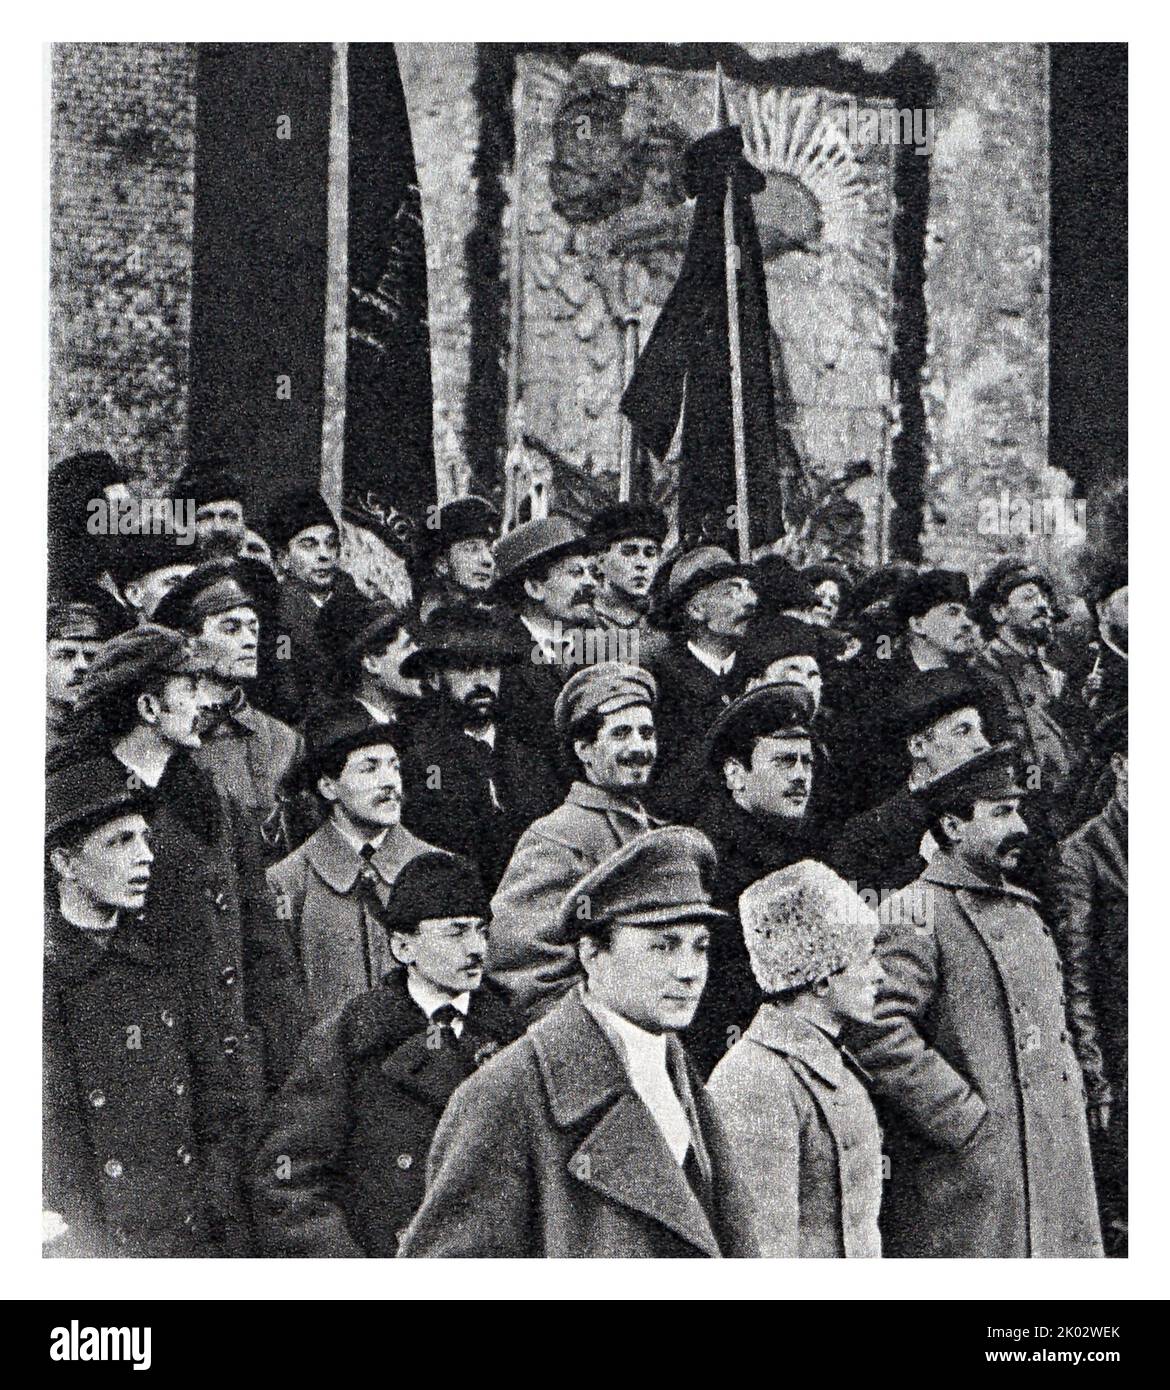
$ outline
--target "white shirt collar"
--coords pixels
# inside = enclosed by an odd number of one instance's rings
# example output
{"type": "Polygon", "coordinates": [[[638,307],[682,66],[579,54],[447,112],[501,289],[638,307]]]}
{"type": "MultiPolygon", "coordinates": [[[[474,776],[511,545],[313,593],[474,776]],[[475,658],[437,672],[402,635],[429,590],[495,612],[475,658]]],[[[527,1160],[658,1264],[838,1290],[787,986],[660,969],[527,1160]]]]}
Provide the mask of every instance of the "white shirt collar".
{"type": "Polygon", "coordinates": [[[482,730],[475,730],[465,729],[464,733],[469,737],[484,743],[494,750],[496,739],[496,726],[493,724],[482,730]]]}
{"type": "MultiPolygon", "coordinates": [[[[451,1004],[464,1018],[468,1014],[470,1003],[470,991],[465,991],[455,996],[451,996],[420,977],[414,972],[408,970],[406,983],[407,991],[429,1020],[441,1006],[451,1004]]],[[[456,1026],[457,1036],[463,1031],[457,1022],[456,1026]]]]}
{"type": "Polygon", "coordinates": [[[368,700],[360,696],[355,696],[356,701],[364,707],[376,723],[383,725],[393,722],[389,713],[384,709],[372,703],[368,700]]]}
{"type": "Polygon", "coordinates": [[[724,676],[732,670],[735,661],[736,653],[732,653],[724,659],[720,660],[705,652],[692,641],[688,640],[687,645],[692,654],[708,669],[718,676],[724,676]]]}
{"type": "Polygon", "coordinates": [[[371,844],[375,850],[380,849],[385,840],[389,827],[386,827],[370,840],[361,836],[348,824],[335,816],[333,823],[336,829],[359,856],[365,843],[371,844]]]}

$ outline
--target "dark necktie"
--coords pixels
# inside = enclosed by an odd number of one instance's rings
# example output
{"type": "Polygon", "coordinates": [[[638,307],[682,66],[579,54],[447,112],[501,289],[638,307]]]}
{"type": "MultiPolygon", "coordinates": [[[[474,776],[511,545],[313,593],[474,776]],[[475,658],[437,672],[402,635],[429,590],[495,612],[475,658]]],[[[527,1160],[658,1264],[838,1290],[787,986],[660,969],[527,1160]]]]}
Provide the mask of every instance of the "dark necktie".
{"type": "Polygon", "coordinates": [[[454,1024],[461,1016],[453,1004],[449,1003],[439,1006],[430,1017],[430,1022],[439,1029],[439,1037],[442,1046],[454,1045],[457,1041],[454,1024]]]}
{"type": "Polygon", "coordinates": [[[381,924],[381,903],[376,891],[379,875],[371,861],[378,850],[370,843],[364,843],[358,853],[363,862],[358,874],[357,885],[363,920],[363,942],[367,983],[371,989],[381,982],[381,964],[384,954],[380,947],[385,934],[381,924]],[[375,949],[375,939],[379,949],[375,949]]]}

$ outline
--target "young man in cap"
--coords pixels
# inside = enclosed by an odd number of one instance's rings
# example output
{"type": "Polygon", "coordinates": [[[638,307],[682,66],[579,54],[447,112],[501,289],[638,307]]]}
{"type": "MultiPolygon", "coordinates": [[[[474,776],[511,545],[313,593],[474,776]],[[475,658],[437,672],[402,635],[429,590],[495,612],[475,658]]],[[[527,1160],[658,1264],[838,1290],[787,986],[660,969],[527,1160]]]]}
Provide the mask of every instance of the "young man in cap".
{"type": "Polygon", "coordinates": [[[282,784],[303,753],[303,740],[287,724],[251,704],[248,695],[258,676],[261,624],[257,602],[237,562],[218,560],[199,565],[159,605],[158,620],[197,637],[211,664],[202,681],[215,704],[201,733],[201,746],[192,754],[194,762],[211,776],[220,794],[238,806],[254,832],[262,857],[269,862],[287,852],[289,846],[281,816],[282,784]]]}
{"type": "Polygon", "coordinates": [[[515,639],[526,648],[530,659],[509,666],[502,686],[501,700],[516,728],[525,730],[526,736],[555,768],[558,756],[557,738],[553,726],[553,707],[561,688],[574,669],[569,660],[574,637],[596,627],[596,615],[591,607],[597,591],[590,565],[591,543],[577,524],[559,515],[522,523],[495,543],[497,574],[495,592],[501,604],[516,614],[515,639]]]}
{"type": "Polygon", "coordinates": [[[199,1047],[205,1042],[197,1010],[158,950],[158,917],[168,909],[152,895],[149,918],[144,910],[154,857],[150,843],[150,803],[143,789],[131,790],[121,769],[107,759],[73,762],[48,777],[46,843],[49,876],[44,968],[43,1163],[44,1251],[52,1257],[189,1256],[221,1253],[207,1223],[199,1047]]]}
{"type": "Polygon", "coordinates": [[[48,608],[46,666],[47,736],[49,753],[69,739],[74,710],[86,671],[106,634],[98,608],[86,602],[63,599],[50,601],[48,608]]]}
{"type": "Polygon", "coordinates": [[[646,811],[643,800],[655,764],[657,687],[652,675],[640,668],[613,662],[578,670],[563,687],[554,709],[554,723],[579,771],[562,805],[531,824],[520,838],[492,901],[491,972],[529,1018],[543,1013],[580,979],[580,966],[574,942],[559,933],[559,912],[565,893],[583,875],[639,833],[662,824],[646,811]]]}
{"type": "Polygon", "coordinates": [[[104,757],[126,784],[154,791],[152,896],[163,912],[157,927],[160,953],[215,1043],[202,1062],[208,1117],[203,1159],[208,1172],[216,1240],[231,1254],[247,1254],[252,1232],[241,1183],[246,1149],[263,1100],[283,1081],[304,1027],[304,1000],[289,926],[274,914],[254,838],[236,805],[218,795],[213,781],[191,761],[212,699],[202,680],[212,661],[189,636],[145,623],[106,642],[89,667],[78,704],[79,731],[88,726],[90,752],[104,757]]]}
{"type": "Polygon", "coordinates": [[[298,848],[266,872],[278,917],[290,923],[297,945],[310,1013],[317,1022],[329,1017],[351,999],[377,986],[392,965],[389,943],[379,915],[400,872],[411,859],[434,848],[402,826],[403,788],[400,760],[392,729],[371,723],[345,705],[320,712],[306,723],[307,750],[302,775],[305,786],[314,789],[328,811],[326,821],[298,848]]]}
{"type": "Polygon", "coordinates": [[[523,1025],[484,975],[487,900],[472,863],[451,855],[427,853],[414,858],[400,873],[382,916],[396,964],[376,989],[352,1001],[306,1038],[297,1067],[269,1112],[255,1172],[257,1223],[267,1255],[305,1257],[394,1257],[403,1232],[423,1199],[426,1157],[439,1119],[453,1091],[487,1059],[522,1033],[523,1025]]]}
{"type": "Polygon", "coordinates": [[[1099,726],[1095,747],[1107,758],[1113,787],[1103,809],[1060,843],[1052,876],[1051,896],[1053,929],[1063,963],[1069,1024],[1085,1081],[1106,1252],[1113,1257],[1127,1254],[1128,1046],[1128,714],[1124,709],[1099,726]]]}
{"type": "Polygon", "coordinates": [[[600,571],[602,582],[593,604],[599,626],[613,631],[637,633],[638,647],[629,654],[633,661],[648,662],[663,651],[667,635],[649,625],[648,614],[651,590],[661,562],[662,547],[667,533],[667,520],[660,508],[644,504],[620,502],[603,508],[590,519],[588,533],[600,571]]]}
{"type": "Polygon", "coordinates": [[[719,547],[705,546],[678,557],[671,568],[662,599],[663,619],[673,630],[669,650],[652,667],[660,688],[659,726],[660,730],[659,768],[653,805],[666,819],[687,820],[692,810],[694,789],[702,777],[701,745],[705,734],[720,711],[731,701],[739,674],[733,670],[758,602],[749,571],[719,547]]]}
{"type": "Polygon", "coordinates": [[[715,860],[709,843],[696,830],[669,826],[637,836],[577,883],[562,903],[560,928],[576,941],[585,982],[454,1092],[430,1149],[425,1200],[403,1239],[400,1256],[652,1258],[750,1256],[756,1253],[747,1198],[720,1119],[676,1037],[692,1017],[705,981],[707,944],[711,930],[727,929],[727,918],[712,907],[705,881],[715,860]]]}
{"type": "MultiPolygon", "coordinates": [[[[771,871],[819,854],[822,835],[807,817],[814,780],[811,696],[800,686],[772,684],[743,695],[716,719],[704,744],[709,777],[697,814],[698,825],[714,845],[718,859],[711,890],[716,905],[733,913],[742,891],[771,871]]],[[[702,1074],[706,1076],[752,1019],[760,998],[740,934],[728,931],[713,939],[708,986],[687,1038],[687,1046],[702,1074]]]]}
{"type": "Polygon", "coordinates": [[[332,615],[331,605],[343,594],[348,596],[357,589],[351,578],[340,569],[340,540],[337,522],[317,490],[300,488],[281,497],[270,510],[268,533],[282,578],[275,623],[278,656],[274,712],[293,727],[301,723],[324,688],[326,675],[322,631],[332,615]]]}
{"type": "Polygon", "coordinates": [[[500,709],[500,693],[505,671],[525,662],[529,653],[497,619],[473,610],[439,610],[420,630],[420,647],[402,664],[403,675],[422,679],[428,694],[411,725],[408,757],[403,758],[407,823],[418,836],[475,862],[489,892],[494,891],[524,828],[556,803],[556,774],[540,752],[519,735],[517,720],[500,709]]]}
{"type": "Polygon", "coordinates": [[[844,1026],[872,1022],[881,970],[873,952],[880,919],[827,866],[807,860],[769,874],[742,893],[739,906],[747,952],[764,1001],[746,1031],[716,1067],[707,1089],[720,1109],[754,1196],[756,1233],[761,1256],[777,1258],[877,1258],[881,1253],[878,1219],[882,1190],[881,1135],[859,1066],[840,1041],[844,1026]]]}
{"type": "Polygon", "coordinates": [[[1032,894],[1012,882],[1027,835],[1010,746],[981,752],[925,789],[938,849],[919,879],[885,904],[879,954],[884,974],[873,1023],[858,1028],[859,1054],[884,1123],[890,1167],[882,1215],[883,1246],[888,1256],[1035,1258],[1092,1257],[1102,1254],[1080,1068],[1067,1031],[1061,962],[1032,894]]]}
{"type": "Polygon", "coordinates": [[[423,527],[419,534],[414,580],[418,595],[417,607],[420,620],[426,622],[437,609],[463,604],[487,607],[496,567],[492,546],[498,534],[500,517],[488,502],[478,496],[467,496],[445,504],[434,515],[435,525],[423,527]]]}
{"type": "Polygon", "coordinates": [[[941,669],[913,674],[894,695],[883,727],[875,715],[876,734],[901,751],[909,768],[901,789],[875,806],[856,815],[841,828],[826,859],[854,887],[879,892],[901,889],[918,877],[935,844],[929,833],[931,817],[927,801],[920,794],[930,783],[990,746],[983,727],[982,707],[985,691],[971,676],[941,669]]]}

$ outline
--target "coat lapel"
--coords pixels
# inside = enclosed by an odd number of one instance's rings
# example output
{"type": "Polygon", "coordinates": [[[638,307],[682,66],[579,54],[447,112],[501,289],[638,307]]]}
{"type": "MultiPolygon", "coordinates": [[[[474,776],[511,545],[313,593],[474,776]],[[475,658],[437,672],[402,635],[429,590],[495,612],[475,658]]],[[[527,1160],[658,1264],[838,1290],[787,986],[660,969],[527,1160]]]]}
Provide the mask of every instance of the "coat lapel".
{"type": "Polygon", "coordinates": [[[662,1225],[709,1256],[718,1257],[721,1252],[712,1226],[647,1108],[632,1089],[621,1061],[607,1037],[573,992],[529,1031],[555,1123],[564,1130],[587,1126],[567,1165],[570,1175],[608,1198],[662,1225]]]}

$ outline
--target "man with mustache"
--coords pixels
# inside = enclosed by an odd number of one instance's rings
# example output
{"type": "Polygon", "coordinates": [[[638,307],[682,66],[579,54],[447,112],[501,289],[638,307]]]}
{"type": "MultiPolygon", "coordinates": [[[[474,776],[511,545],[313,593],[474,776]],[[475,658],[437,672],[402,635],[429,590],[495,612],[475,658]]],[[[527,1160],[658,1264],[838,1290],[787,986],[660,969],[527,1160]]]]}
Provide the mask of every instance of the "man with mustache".
{"type": "Polygon", "coordinates": [[[660,566],[667,525],[665,514],[658,507],[623,501],[603,508],[590,519],[588,531],[602,580],[593,605],[599,625],[605,630],[636,636],[636,644],[620,658],[636,662],[648,662],[663,651],[667,636],[649,623],[650,592],[660,566]]]}
{"type": "Polygon", "coordinates": [[[266,1255],[302,1257],[394,1257],[403,1232],[423,1199],[426,1159],[437,1124],[453,1091],[487,1059],[522,1033],[524,1027],[495,986],[484,980],[488,902],[473,864],[454,855],[420,854],[402,869],[381,916],[395,963],[377,988],[350,1003],[306,1037],[295,1072],[271,1107],[255,1169],[257,1218],[266,1255]]]}
{"type": "Polygon", "coordinates": [[[660,731],[659,766],[653,801],[654,809],[666,819],[687,822],[694,816],[694,792],[703,775],[702,744],[708,729],[736,692],[736,660],[758,602],[749,567],[738,564],[725,549],[705,545],[678,557],[672,566],[661,598],[661,618],[672,634],[667,651],[651,665],[661,691],[658,721],[660,731]]]}
{"type": "Polygon", "coordinates": [[[315,792],[327,814],[323,824],[297,849],[266,871],[278,918],[290,923],[297,945],[309,1011],[316,1022],[330,1016],[351,999],[377,987],[394,963],[380,913],[403,867],[417,856],[436,849],[402,825],[403,781],[396,732],[365,719],[345,704],[316,713],[306,724],[306,753],[300,772],[300,785],[315,792]]]}
{"type": "Polygon", "coordinates": [[[492,901],[491,973],[528,1017],[540,1016],[580,979],[580,964],[573,942],[558,931],[559,911],[564,895],[578,878],[638,834],[662,823],[647,813],[643,801],[656,759],[656,682],[645,669],[618,663],[606,663],[579,670],[564,686],[554,708],[554,724],[579,772],[561,806],[529,825],[520,838],[492,901]]]}
{"type": "Polygon", "coordinates": [[[555,776],[539,751],[525,742],[529,731],[501,709],[500,694],[504,671],[526,663],[529,651],[494,617],[466,609],[438,610],[419,630],[419,648],[401,664],[404,677],[420,679],[427,693],[419,713],[411,720],[404,769],[407,825],[419,836],[477,864],[487,891],[493,891],[525,826],[556,802],[555,776]]]}
{"type": "Polygon", "coordinates": [[[180,484],[180,493],[194,502],[196,542],[201,560],[235,559],[242,554],[247,533],[244,504],[245,490],[242,481],[231,465],[221,460],[209,460],[195,467],[191,477],[180,484]]]}
{"type": "Polygon", "coordinates": [[[757,1253],[743,1178],[733,1160],[725,1127],[676,1036],[690,1022],[704,986],[710,934],[734,926],[710,901],[706,882],[714,863],[714,851],[699,831],[666,826],[635,837],[577,882],[562,901],[557,927],[578,951],[583,979],[523,1035],[457,1088],[439,1124],[428,1162],[426,1195],[399,1248],[405,1257],[606,1258],[692,1258],[749,1257],[757,1253]]]}
{"type": "Polygon", "coordinates": [[[158,620],[200,639],[201,648],[211,658],[211,669],[204,674],[204,686],[214,703],[201,730],[201,746],[192,753],[193,761],[210,775],[221,795],[235,803],[254,832],[261,856],[268,863],[284,855],[290,848],[281,818],[281,787],[302,754],[303,740],[287,724],[251,704],[249,694],[258,676],[261,627],[260,607],[238,562],[219,560],[198,565],[159,605],[158,620]]]}
{"type": "MultiPolygon", "coordinates": [[[[812,698],[804,688],[790,684],[766,684],[743,695],[717,718],[704,743],[708,773],[700,799],[697,824],[713,843],[719,860],[711,888],[714,903],[733,914],[743,891],[769,873],[807,858],[820,858],[823,834],[807,817],[815,776],[811,729],[814,710],[812,698]]],[[[707,989],[686,1039],[688,1048],[702,1074],[706,1076],[750,1023],[761,1000],[741,932],[727,932],[712,942],[707,989]]]]}
{"type": "Polygon", "coordinates": [[[525,736],[567,782],[567,769],[558,765],[559,748],[552,722],[554,705],[561,688],[575,669],[573,650],[583,645],[586,634],[598,626],[592,605],[597,590],[590,564],[591,543],[576,522],[555,515],[522,523],[495,543],[497,574],[495,592],[502,606],[516,614],[511,637],[526,649],[528,659],[510,665],[504,675],[500,700],[514,728],[525,730],[525,736]]]}
{"type": "Polygon", "coordinates": [[[445,504],[420,528],[412,569],[412,581],[418,596],[417,607],[419,618],[426,622],[437,609],[463,604],[478,607],[490,607],[490,592],[495,575],[495,560],[492,547],[499,530],[500,516],[488,502],[478,496],[466,496],[445,504]]]}
{"type": "Polygon", "coordinates": [[[95,605],[81,601],[51,599],[48,605],[46,683],[47,718],[47,741],[50,754],[69,738],[74,710],[85,674],[104,637],[102,616],[95,605]]]}
{"type": "Polygon", "coordinates": [[[857,1043],[883,1121],[891,1167],[882,1212],[883,1249],[888,1256],[1035,1258],[1096,1257],[1102,1252],[1080,1066],[1067,1031],[1061,962],[1033,895],[1013,882],[1027,834],[1010,744],[987,750],[921,789],[938,849],[919,879],[880,907],[885,931],[878,948],[884,975],[872,1025],[859,1025],[857,1043]]]}

